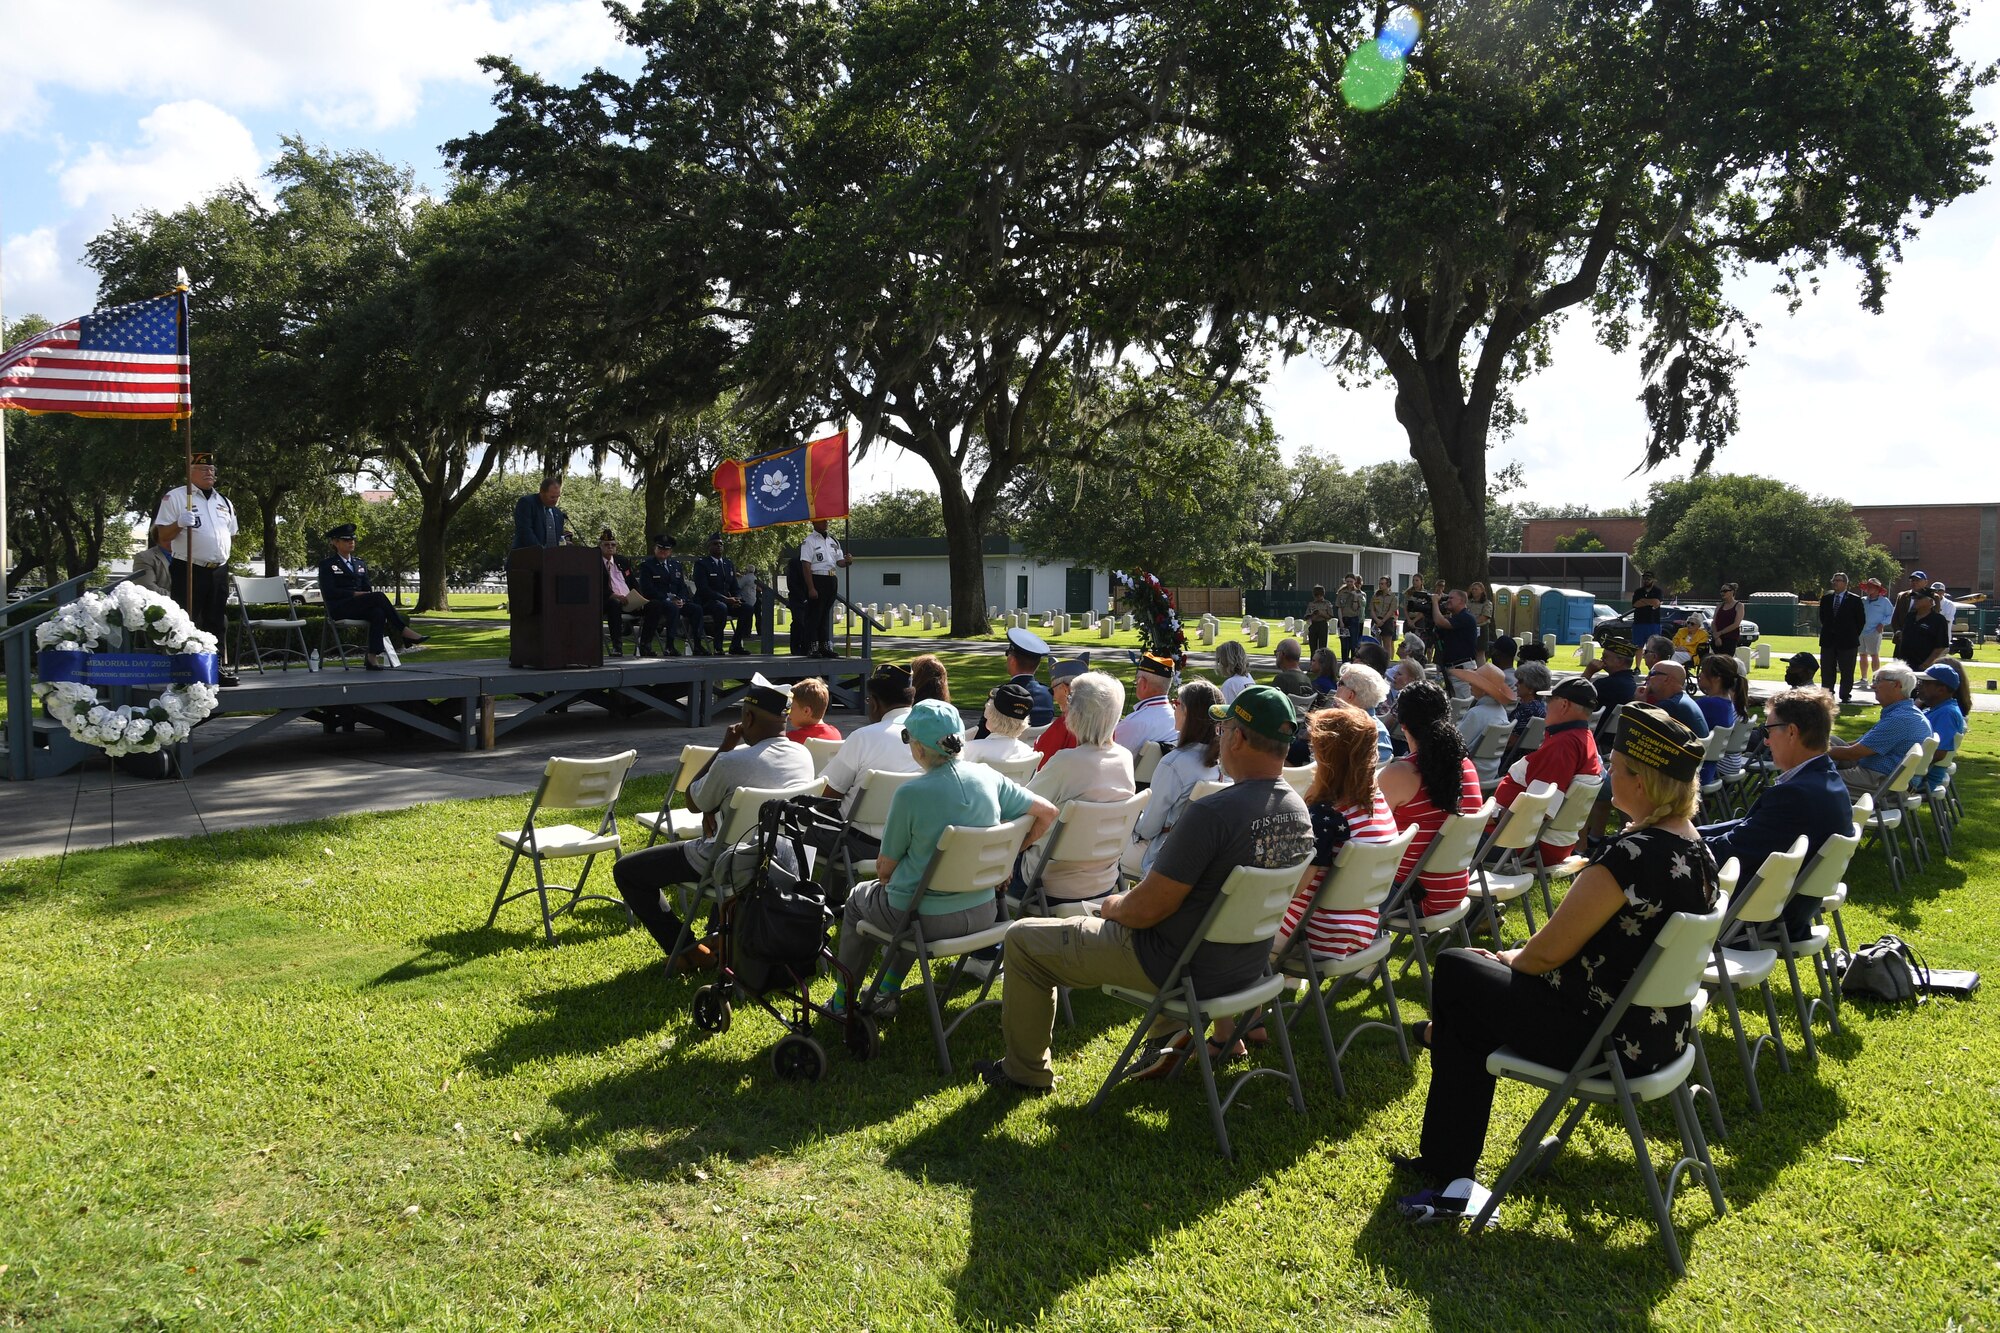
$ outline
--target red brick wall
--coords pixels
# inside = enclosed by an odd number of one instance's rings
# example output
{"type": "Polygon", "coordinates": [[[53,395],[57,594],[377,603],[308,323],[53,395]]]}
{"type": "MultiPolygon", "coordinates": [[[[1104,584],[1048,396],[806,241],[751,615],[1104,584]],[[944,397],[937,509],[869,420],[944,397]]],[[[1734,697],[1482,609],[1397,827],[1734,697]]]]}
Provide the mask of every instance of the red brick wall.
{"type": "Polygon", "coordinates": [[[1598,536],[1608,551],[1630,554],[1644,535],[1645,518],[1599,517],[1579,519],[1538,518],[1529,520],[1524,529],[1522,550],[1526,552],[1553,552],[1557,539],[1587,528],[1598,536]]]}

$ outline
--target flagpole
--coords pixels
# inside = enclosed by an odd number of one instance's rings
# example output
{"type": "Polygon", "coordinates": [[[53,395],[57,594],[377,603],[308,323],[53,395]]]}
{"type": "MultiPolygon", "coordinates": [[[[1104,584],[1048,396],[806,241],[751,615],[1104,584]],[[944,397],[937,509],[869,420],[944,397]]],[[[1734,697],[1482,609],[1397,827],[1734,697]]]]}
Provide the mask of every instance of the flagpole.
{"type": "MultiPolygon", "coordinates": [[[[184,470],[187,512],[193,513],[193,492],[192,479],[193,461],[191,412],[188,408],[188,395],[182,394],[181,403],[187,428],[183,433],[184,449],[184,470]]],[[[177,340],[184,355],[189,345],[189,332],[186,326],[187,315],[185,294],[189,289],[185,268],[177,269],[177,291],[183,294],[175,315],[180,324],[177,340]]],[[[185,607],[191,618],[194,614],[193,536],[189,530],[186,534],[185,607]]],[[[217,643],[217,666],[220,671],[225,656],[223,644],[217,643]]],[[[148,539],[149,545],[155,536],[149,527],[148,539]]],[[[178,427],[178,422],[170,421],[170,427],[178,427]]],[[[191,385],[191,366],[189,380],[191,385]]]]}
{"type": "MultiPolygon", "coordinates": [[[[8,574],[10,569],[8,540],[5,435],[5,409],[0,409],[0,610],[7,606],[8,574]]],[[[4,264],[0,262],[0,351],[4,351],[5,342],[4,291],[4,264]]],[[[4,242],[4,228],[0,228],[0,242],[4,242]]]]}

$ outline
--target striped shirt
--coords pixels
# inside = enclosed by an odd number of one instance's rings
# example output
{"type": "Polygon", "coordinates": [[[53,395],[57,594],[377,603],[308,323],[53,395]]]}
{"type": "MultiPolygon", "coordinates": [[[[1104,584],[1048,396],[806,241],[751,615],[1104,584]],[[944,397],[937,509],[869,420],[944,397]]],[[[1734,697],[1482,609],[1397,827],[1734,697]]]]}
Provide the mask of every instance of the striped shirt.
{"type": "MultiPolygon", "coordinates": [[[[1384,843],[1394,840],[1399,830],[1379,788],[1373,788],[1371,805],[1338,807],[1323,802],[1309,806],[1315,841],[1314,872],[1287,909],[1281,933],[1288,939],[1293,936],[1320,888],[1326,872],[1347,842],[1384,843]]],[[[1379,912],[1373,908],[1345,911],[1314,911],[1307,925],[1309,947],[1316,958],[1329,959],[1344,957],[1368,946],[1379,932],[1379,912]]]]}
{"type": "MultiPolygon", "coordinates": [[[[1415,796],[1393,811],[1398,830],[1413,827],[1418,829],[1398,868],[1398,882],[1413,870],[1442,826],[1447,813],[1434,804],[1427,789],[1419,784],[1415,796]]],[[[1422,894],[1420,909],[1423,915],[1432,915],[1452,907],[1465,898],[1469,880],[1468,869],[1461,867],[1449,872],[1423,874],[1420,879],[1422,894]]],[[[1459,810],[1455,813],[1470,814],[1479,809],[1483,801],[1478,773],[1472,761],[1467,759],[1462,762],[1462,777],[1459,810]]]]}

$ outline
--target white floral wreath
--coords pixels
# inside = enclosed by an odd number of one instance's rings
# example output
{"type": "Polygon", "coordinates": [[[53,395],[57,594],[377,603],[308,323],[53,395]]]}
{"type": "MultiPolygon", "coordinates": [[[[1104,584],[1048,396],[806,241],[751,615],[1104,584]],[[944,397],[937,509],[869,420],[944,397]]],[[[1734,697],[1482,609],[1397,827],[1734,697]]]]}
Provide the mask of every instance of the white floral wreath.
{"type": "MultiPolygon", "coordinates": [[[[91,654],[116,647],[128,652],[170,655],[216,653],[216,636],[199,630],[177,603],[125,581],[105,593],[88,592],[65,606],[36,630],[40,648],[91,654]]],[[[198,682],[169,685],[149,703],[111,707],[101,703],[96,685],[75,681],[38,681],[34,688],[50,716],[63,723],[72,737],[114,755],[149,753],[184,742],[195,725],[210,715],[219,700],[216,687],[198,682]]]]}

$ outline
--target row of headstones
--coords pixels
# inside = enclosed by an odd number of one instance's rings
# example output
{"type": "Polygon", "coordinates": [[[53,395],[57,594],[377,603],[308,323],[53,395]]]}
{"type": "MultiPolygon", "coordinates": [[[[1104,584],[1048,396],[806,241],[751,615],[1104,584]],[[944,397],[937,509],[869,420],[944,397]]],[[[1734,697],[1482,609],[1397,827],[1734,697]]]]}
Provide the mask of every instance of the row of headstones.
{"type": "MultiPolygon", "coordinates": [[[[1769,668],[1772,658],[1770,646],[1762,642],[1752,645],[1740,645],[1733,654],[1747,673],[1754,668],[1769,668]]],[[[1598,646],[1593,636],[1583,635],[1575,651],[1579,664],[1587,665],[1596,659],[1598,646]]],[[[1544,635],[1544,643],[1553,651],[1555,644],[1555,635],[1544,635]]]]}
{"type": "Polygon", "coordinates": [[[1133,630],[1136,622],[1130,614],[1119,615],[1086,611],[1073,616],[1064,610],[1052,610],[1038,615],[1026,610],[1014,610],[1003,613],[996,607],[989,607],[989,620],[1003,620],[1008,628],[1039,628],[1064,636],[1079,630],[1096,632],[1101,639],[1110,639],[1115,632],[1133,630]]]}

